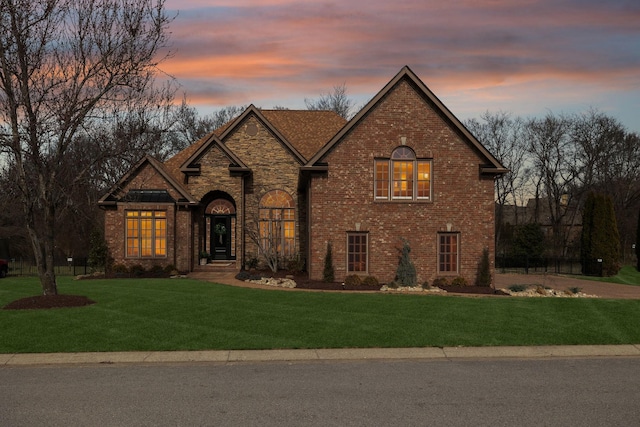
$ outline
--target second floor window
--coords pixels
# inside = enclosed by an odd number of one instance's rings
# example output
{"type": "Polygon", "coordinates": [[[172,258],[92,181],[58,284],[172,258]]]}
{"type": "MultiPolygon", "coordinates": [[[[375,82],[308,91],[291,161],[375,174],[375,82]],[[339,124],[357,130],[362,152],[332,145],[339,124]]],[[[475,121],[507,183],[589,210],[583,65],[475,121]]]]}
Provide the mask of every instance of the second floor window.
{"type": "Polygon", "coordinates": [[[431,200],[431,160],[425,160],[417,159],[415,153],[408,147],[403,146],[395,149],[392,153],[390,159],[375,159],[375,200],[431,200]]]}

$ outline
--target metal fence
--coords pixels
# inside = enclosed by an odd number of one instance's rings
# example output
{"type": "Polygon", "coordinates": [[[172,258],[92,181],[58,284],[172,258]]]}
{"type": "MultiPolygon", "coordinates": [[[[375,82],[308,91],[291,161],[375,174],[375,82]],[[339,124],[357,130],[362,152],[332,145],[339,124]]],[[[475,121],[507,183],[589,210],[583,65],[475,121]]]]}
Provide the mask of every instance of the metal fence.
{"type": "MultiPolygon", "coordinates": [[[[54,260],[54,270],[55,274],[61,276],[70,275],[74,276],[87,274],[91,271],[88,265],[87,258],[69,258],[65,259],[58,259],[54,260]]],[[[8,259],[8,274],[15,276],[37,276],[38,274],[37,268],[33,260],[25,259],[8,259]]]]}
{"type": "Polygon", "coordinates": [[[570,258],[539,258],[496,256],[496,270],[505,273],[523,273],[527,274],[546,273],[550,273],[576,275],[581,275],[602,276],[602,262],[598,260],[593,260],[585,262],[583,260],[570,258]]]}

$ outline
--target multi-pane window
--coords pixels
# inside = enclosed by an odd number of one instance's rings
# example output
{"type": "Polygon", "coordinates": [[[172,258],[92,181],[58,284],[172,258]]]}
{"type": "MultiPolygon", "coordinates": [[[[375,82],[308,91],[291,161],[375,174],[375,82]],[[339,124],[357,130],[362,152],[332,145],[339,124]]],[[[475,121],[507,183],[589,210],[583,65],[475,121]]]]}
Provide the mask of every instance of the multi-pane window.
{"type": "Polygon", "coordinates": [[[442,233],[438,235],[438,271],[441,273],[457,273],[459,268],[459,233],[442,233]]]}
{"type": "Polygon", "coordinates": [[[167,257],[167,234],[166,211],[149,211],[142,210],[138,211],[126,211],[126,257],[167,257]]]}
{"type": "Polygon", "coordinates": [[[279,190],[273,190],[264,195],[261,199],[259,210],[260,222],[259,226],[260,236],[260,241],[263,249],[276,252],[278,256],[287,257],[295,256],[295,211],[293,198],[286,192],[279,190]]]}
{"type": "Polygon", "coordinates": [[[347,236],[347,273],[366,273],[368,270],[368,235],[365,233],[349,233],[347,236]]]}
{"type": "Polygon", "coordinates": [[[375,162],[375,198],[378,200],[414,200],[418,199],[427,200],[431,199],[431,160],[418,160],[412,149],[404,146],[396,148],[393,152],[390,159],[377,159],[375,162]]]}

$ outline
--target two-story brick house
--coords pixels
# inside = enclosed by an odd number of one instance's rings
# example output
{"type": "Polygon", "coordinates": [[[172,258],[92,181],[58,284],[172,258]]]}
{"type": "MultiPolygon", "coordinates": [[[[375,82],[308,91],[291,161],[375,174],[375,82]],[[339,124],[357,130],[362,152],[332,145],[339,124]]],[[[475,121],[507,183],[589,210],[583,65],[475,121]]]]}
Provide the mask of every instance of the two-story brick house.
{"type": "Polygon", "coordinates": [[[163,163],[149,157],[142,159],[99,202],[105,211],[106,240],[116,264],[173,265],[179,270],[192,271],[198,263],[201,251],[210,253],[213,259],[232,262],[239,271],[249,260],[259,256],[258,245],[275,250],[281,259],[302,258],[312,279],[321,279],[328,242],[332,247],[336,281],[350,274],[374,275],[382,282],[393,281],[403,240],[408,241],[420,283],[441,276],[462,276],[473,283],[484,248],[494,252],[494,177],[506,171],[409,68],[405,67],[348,123],[331,111],[260,110],[251,105],[237,118],[163,163]]]}

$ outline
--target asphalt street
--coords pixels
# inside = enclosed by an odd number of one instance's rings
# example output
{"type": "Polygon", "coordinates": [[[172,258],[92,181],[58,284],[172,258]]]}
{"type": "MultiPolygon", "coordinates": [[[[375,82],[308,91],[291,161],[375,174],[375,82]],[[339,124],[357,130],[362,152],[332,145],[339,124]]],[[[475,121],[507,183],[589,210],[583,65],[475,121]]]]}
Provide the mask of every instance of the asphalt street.
{"type": "Polygon", "coordinates": [[[0,425],[5,426],[353,426],[391,425],[414,426],[442,425],[451,426],[615,426],[640,425],[640,357],[565,358],[332,360],[309,361],[197,362],[134,364],[4,365],[0,370],[0,425]]]}

